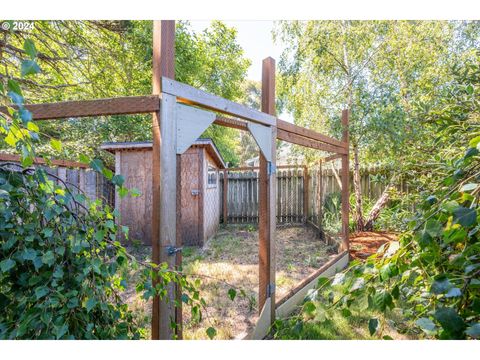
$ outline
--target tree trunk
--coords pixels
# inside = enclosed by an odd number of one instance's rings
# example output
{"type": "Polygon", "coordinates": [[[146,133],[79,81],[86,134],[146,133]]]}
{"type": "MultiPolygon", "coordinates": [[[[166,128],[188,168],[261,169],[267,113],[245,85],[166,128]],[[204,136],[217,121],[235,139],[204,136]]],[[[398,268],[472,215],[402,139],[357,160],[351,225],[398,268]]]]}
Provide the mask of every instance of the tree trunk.
{"type": "Polygon", "coordinates": [[[354,170],[353,182],[356,201],[355,211],[354,215],[354,219],[356,224],[356,231],[364,231],[364,220],[362,208],[362,193],[360,177],[360,169],[359,162],[358,145],[353,143],[354,161],[354,167],[353,172],[354,170]]]}
{"type": "Polygon", "coordinates": [[[364,227],[365,231],[372,231],[373,229],[373,224],[380,214],[380,211],[385,207],[388,202],[390,195],[390,190],[392,189],[393,185],[391,182],[386,188],[371,210],[365,223],[364,227]]]}

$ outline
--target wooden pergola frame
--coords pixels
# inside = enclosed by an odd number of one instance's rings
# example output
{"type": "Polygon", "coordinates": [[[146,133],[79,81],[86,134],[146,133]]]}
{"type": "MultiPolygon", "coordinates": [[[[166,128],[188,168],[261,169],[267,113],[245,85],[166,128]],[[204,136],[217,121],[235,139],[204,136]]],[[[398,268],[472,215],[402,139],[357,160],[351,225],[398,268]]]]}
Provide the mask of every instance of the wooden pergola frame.
{"type": "MultiPolygon", "coordinates": [[[[276,218],[275,213],[276,175],[276,139],[310,148],[334,153],[331,157],[324,159],[342,158],[342,252],[338,255],[343,257],[348,250],[349,178],[348,156],[349,152],[348,135],[348,110],[342,112],[343,135],[341,141],[277,118],[275,114],[275,61],[271,57],[264,59],[262,71],[262,91],[261,112],[205,92],[174,80],[174,69],[175,21],[154,21],[153,34],[153,95],[26,105],[35,120],[44,120],[130,114],[152,114],[153,153],[152,160],[152,261],[156,263],[167,263],[171,269],[181,266],[182,260],[181,252],[170,250],[181,249],[180,203],[180,189],[177,185],[181,173],[177,141],[183,120],[177,114],[181,111],[197,111],[200,115],[208,117],[212,113],[212,123],[242,130],[250,130],[260,148],[259,183],[259,307],[264,323],[270,326],[275,320],[276,303],[275,296],[275,236],[276,218]]],[[[152,318],[152,339],[163,339],[182,338],[182,326],[172,329],[171,322],[182,325],[182,311],[180,307],[174,307],[174,299],[180,300],[181,289],[170,283],[167,297],[161,300],[156,296],[153,301],[152,318]]]]}

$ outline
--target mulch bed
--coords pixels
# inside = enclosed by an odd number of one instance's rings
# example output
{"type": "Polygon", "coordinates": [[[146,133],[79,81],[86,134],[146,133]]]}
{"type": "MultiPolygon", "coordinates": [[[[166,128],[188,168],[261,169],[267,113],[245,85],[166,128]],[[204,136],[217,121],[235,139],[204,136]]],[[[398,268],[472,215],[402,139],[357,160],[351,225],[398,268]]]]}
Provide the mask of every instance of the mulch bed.
{"type": "Polygon", "coordinates": [[[398,241],[398,233],[388,232],[357,232],[350,235],[350,255],[352,259],[365,259],[377,252],[378,249],[383,245],[390,242],[398,241]]]}

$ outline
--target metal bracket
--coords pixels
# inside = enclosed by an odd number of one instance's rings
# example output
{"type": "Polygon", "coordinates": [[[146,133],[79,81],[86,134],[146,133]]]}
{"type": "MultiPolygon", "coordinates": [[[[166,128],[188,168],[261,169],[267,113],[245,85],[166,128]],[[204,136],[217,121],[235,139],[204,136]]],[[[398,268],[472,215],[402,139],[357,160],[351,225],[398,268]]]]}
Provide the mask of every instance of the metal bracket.
{"type": "Polygon", "coordinates": [[[175,112],[176,116],[176,154],[183,154],[202,134],[215,120],[216,116],[213,112],[203,110],[189,106],[177,103],[175,112]]]}
{"type": "Polygon", "coordinates": [[[267,285],[266,292],[267,298],[272,296],[275,292],[275,284],[271,283],[267,285]]]}
{"type": "Polygon", "coordinates": [[[248,121],[247,126],[249,130],[256,142],[259,147],[261,152],[267,161],[272,161],[273,156],[272,149],[272,127],[254,123],[248,121]]]}
{"type": "Polygon", "coordinates": [[[276,165],[270,161],[268,161],[267,166],[267,172],[268,176],[270,176],[276,174],[276,165]]]}
{"type": "Polygon", "coordinates": [[[181,247],[178,248],[173,246],[168,246],[166,249],[168,255],[171,256],[175,255],[176,253],[181,252],[183,248],[181,247]]]}

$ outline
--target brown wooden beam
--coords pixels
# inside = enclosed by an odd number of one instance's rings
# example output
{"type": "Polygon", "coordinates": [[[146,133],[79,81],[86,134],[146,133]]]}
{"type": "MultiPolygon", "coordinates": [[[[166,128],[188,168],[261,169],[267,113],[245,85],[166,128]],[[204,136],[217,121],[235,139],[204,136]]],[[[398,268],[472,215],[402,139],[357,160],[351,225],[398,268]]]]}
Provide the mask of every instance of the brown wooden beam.
{"type": "Polygon", "coordinates": [[[342,148],[346,148],[347,146],[345,142],[330,137],[309,129],[287,122],[277,118],[277,128],[280,130],[304,137],[309,139],[318,141],[327,144],[336,146],[342,148]]]}
{"type": "MultiPolygon", "coordinates": [[[[175,134],[172,130],[172,125],[167,122],[173,123],[172,114],[172,109],[175,104],[175,97],[165,96],[162,99],[162,108],[153,113],[152,122],[153,149],[152,156],[152,262],[157,263],[167,262],[171,269],[176,265],[176,256],[168,256],[166,247],[176,245],[176,177],[177,173],[176,166],[176,155],[174,143],[175,134]]],[[[175,21],[154,21],[153,28],[153,72],[152,83],[154,96],[159,96],[162,90],[161,80],[164,75],[174,78],[174,57],[175,21]]],[[[161,300],[154,296],[152,310],[152,339],[170,339],[175,335],[170,325],[171,321],[176,322],[177,314],[174,307],[175,287],[170,283],[168,290],[168,303],[165,299],[161,300]]]]}
{"type": "Polygon", "coordinates": [[[319,161],[322,163],[324,163],[332,161],[338,159],[339,159],[343,156],[340,154],[334,154],[336,155],[332,155],[324,158],[319,161]]]}
{"type": "MultiPolygon", "coordinates": [[[[79,168],[86,169],[90,166],[83,163],[67,160],[54,159],[48,161],[40,157],[35,157],[34,160],[34,164],[50,165],[57,166],[73,168],[79,168]]],[[[20,162],[21,158],[19,155],[11,154],[0,153],[0,161],[15,162],[20,162]]]]}
{"type": "MultiPolygon", "coordinates": [[[[270,308],[269,320],[272,325],[275,320],[275,254],[276,202],[276,175],[271,169],[275,168],[276,160],[276,127],[272,127],[272,156],[271,167],[261,151],[259,157],[260,162],[259,177],[259,311],[261,313],[268,300],[270,308]]],[[[270,57],[263,60],[262,67],[262,84],[261,107],[261,111],[275,116],[275,60],[270,57]]]]}
{"type": "MultiPolygon", "coordinates": [[[[28,104],[24,106],[32,113],[33,120],[43,120],[60,119],[82,117],[117,115],[151,113],[158,111],[160,104],[158,95],[151,95],[147,96],[123,97],[91,100],[71,101],[53,103],[37,104],[28,104]]],[[[0,113],[8,114],[5,107],[0,107],[0,113]]]]}
{"type": "Polygon", "coordinates": [[[295,133],[283,130],[277,129],[277,139],[278,139],[295,144],[306,147],[324,151],[342,154],[345,154],[349,151],[345,148],[332,145],[324,143],[304,137],[295,133]]]}

